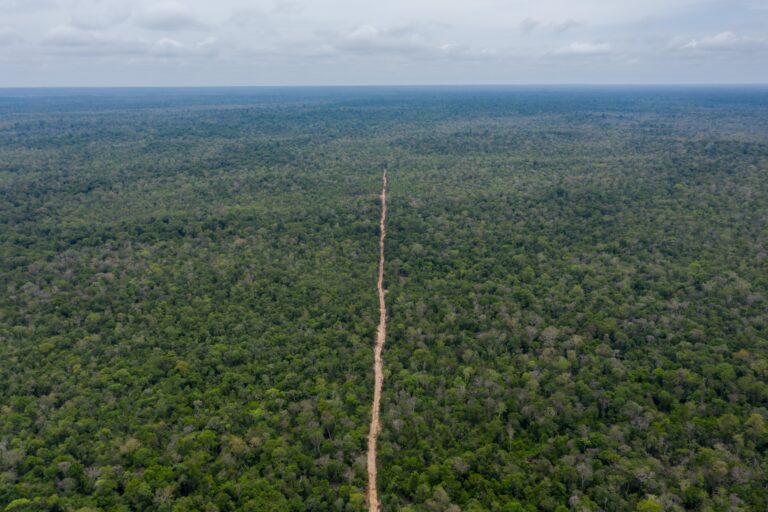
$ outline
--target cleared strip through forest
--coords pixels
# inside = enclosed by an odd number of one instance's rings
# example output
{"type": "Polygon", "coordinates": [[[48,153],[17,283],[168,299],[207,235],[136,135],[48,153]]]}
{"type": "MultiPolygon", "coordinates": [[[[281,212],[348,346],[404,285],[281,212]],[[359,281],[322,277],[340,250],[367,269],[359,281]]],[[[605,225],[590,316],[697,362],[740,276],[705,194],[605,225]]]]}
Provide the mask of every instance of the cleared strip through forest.
{"type": "Polygon", "coordinates": [[[384,283],[384,267],[385,263],[384,250],[386,231],[387,199],[387,170],[385,166],[382,179],[379,255],[377,286],[379,302],[380,318],[374,346],[374,389],[370,427],[368,437],[368,452],[367,456],[368,474],[368,482],[367,499],[369,512],[378,512],[380,508],[377,491],[377,439],[380,429],[380,404],[383,382],[383,369],[382,352],[386,337],[387,319],[384,283]]]}

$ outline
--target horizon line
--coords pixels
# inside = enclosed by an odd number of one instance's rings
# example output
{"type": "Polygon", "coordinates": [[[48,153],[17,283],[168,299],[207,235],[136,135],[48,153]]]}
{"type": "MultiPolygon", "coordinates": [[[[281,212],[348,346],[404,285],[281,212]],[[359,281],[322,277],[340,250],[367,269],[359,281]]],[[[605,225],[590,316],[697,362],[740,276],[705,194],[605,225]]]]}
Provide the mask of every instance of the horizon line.
{"type": "Polygon", "coordinates": [[[0,90],[27,90],[34,89],[38,90],[71,89],[213,89],[275,89],[282,88],[286,89],[317,88],[463,88],[472,87],[479,88],[504,87],[650,87],[768,87],[768,82],[733,82],[649,83],[618,82],[612,83],[578,82],[567,83],[444,83],[422,84],[286,84],[268,85],[264,84],[246,85],[36,85],[0,86],[0,90]]]}

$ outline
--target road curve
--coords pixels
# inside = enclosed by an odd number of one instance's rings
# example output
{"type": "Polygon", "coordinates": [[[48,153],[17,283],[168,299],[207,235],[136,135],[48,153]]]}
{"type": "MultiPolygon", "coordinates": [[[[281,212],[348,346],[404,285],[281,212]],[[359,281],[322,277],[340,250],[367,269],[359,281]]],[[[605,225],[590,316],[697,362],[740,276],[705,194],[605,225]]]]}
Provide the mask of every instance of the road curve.
{"type": "Polygon", "coordinates": [[[370,427],[368,437],[368,451],[367,455],[368,477],[367,502],[369,512],[379,512],[380,508],[377,489],[377,439],[380,429],[380,405],[383,382],[383,370],[382,351],[386,339],[387,319],[384,283],[384,267],[385,263],[384,248],[386,232],[387,198],[387,170],[385,166],[382,178],[379,259],[377,285],[379,304],[380,318],[374,346],[374,389],[370,427]]]}

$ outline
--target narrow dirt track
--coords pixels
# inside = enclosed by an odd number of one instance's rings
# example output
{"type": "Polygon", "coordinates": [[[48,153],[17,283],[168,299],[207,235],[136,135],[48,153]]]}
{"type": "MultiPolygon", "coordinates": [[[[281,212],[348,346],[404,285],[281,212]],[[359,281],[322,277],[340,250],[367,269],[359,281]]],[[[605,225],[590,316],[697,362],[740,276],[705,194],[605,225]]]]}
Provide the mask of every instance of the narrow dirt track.
{"type": "Polygon", "coordinates": [[[370,428],[368,436],[368,452],[367,456],[368,474],[368,482],[367,499],[369,512],[378,512],[380,508],[377,490],[377,439],[380,429],[380,404],[383,382],[383,369],[382,352],[386,337],[387,319],[384,283],[384,267],[385,263],[384,248],[386,232],[387,198],[387,168],[383,171],[381,198],[381,208],[379,254],[380,258],[379,262],[377,284],[379,302],[380,318],[374,348],[374,390],[370,428]]]}

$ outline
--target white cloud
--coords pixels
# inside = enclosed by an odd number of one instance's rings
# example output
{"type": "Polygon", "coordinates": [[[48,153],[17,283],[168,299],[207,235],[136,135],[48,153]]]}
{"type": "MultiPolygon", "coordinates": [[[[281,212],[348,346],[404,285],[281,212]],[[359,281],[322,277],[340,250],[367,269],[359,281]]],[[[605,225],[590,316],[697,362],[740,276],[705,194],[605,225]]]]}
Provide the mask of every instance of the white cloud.
{"type": "Polygon", "coordinates": [[[324,44],[340,52],[358,54],[397,54],[405,52],[420,52],[427,46],[418,30],[411,27],[400,27],[393,29],[380,29],[371,25],[361,25],[341,32],[328,34],[328,41],[324,44]]]}
{"type": "Polygon", "coordinates": [[[278,0],[272,9],[272,13],[283,15],[291,15],[296,14],[300,12],[305,8],[304,4],[296,1],[288,0],[278,0]]]}
{"type": "Polygon", "coordinates": [[[44,40],[45,45],[64,47],[71,47],[90,46],[104,41],[97,33],[87,30],[80,29],[69,25],[58,25],[49,31],[44,40]]]}
{"type": "Polygon", "coordinates": [[[529,34],[538,30],[542,30],[547,32],[562,33],[581,26],[583,24],[572,19],[566,19],[562,21],[549,23],[530,18],[526,18],[520,22],[519,26],[522,33],[529,34]]]}
{"type": "Polygon", "coordinates": [[[79,11],[74,9],[69,15],[69,20],[68,24],[74,27],[86,30],[105,30],[112,29],[116,26],[128,20],[131,16],[132,10],[129,4],[113,4],[102,2],[97,3],[99,4],[92,5],[86,10],[79,11]]]}
{"type": "Polygon", "coordinates": [[[113,58],[135,57],[147,53],[147,44],[139,39],[134,38],[126,39],[110,33],[91,30],[86,30],[68,25],[57,25],[47,33],[41,42],[47,51],[55,54],[57,59],[66,56],[70,58],[90,58],[94,57],[113,58]]]}
{"type": "Polygon", "coordinates": [[[343,38],[349,41],[371,42],[380,39],[380,31],[375,27],[367,25],[363,25],[352,30],[343,35],[343,38]]]}
{"type": "Polygon", "coordinates": [[[607,43],[572,42],[568,45],[557,49],[553,53],[557,55],[602,55],[611,53],[611,46],[607,43]]]}
{"type": "Polygon", "coordinates": [[[53,8],[56,4],[54,0],[0,0],[0,13],[30,12],[48,8],[53,8]]]}
{"type": "Polygon", "coordinates": [[[370,25],[362,25],[336,33],[324,33],[326,40],[321,46],[321,55],[342,54],[391,57],[423,60],[444,58],[471,59],[489,58],[496,55],[496,50],[489,47],[476,47],[466,44],[447,42],[436,42],[429,32],[425,27],[411,24],[383,29],[370,25]]]}
{"type": "Polygon", "coordinates": [[[218,38],[211,36],[210,36],[194,44],[198,47],[202,47],[209,46],[216,44],[218,40],[218,38]]]}
{"type": "Polygon", "coordinates": [[[60,83],[155,82],[154,78],[168,76],[167,82],[184,84],[189,75],[168,72],[170,58],[179,69],[198,69],[198,83],[213,80],[225,83],[427,82],[432,83],[487,81],[492,82],[623,81],[706,81],[707,72],[715,80],[724,75],[735,81],[768,82],[767,46],[768,9],[762,9],[767,0],[538,0],[531,2],[519,0],[389,0],[385,3],[354,0],[35,0],[0,0],[0,85],[42,83],[48,80],[60,83]],[[722,19],[737,28],[732,32],[713,32],[712,23],[722,19]],[[42,69],[61,68],[59,74],[43,74],[42,69]],[[717,65],[701,66],[702,59],[717,65]],[[635,59],[631,70],[624,64],[635,59]]]}
{"type": "Polygon", "coordinates": [[[185,43],[173,38],[166,37],[158,40],[153,44],[149,50],[149,55],[154,58],[194,59],[215,57],[219,54],[218,39],[214,37],[207,37],[203,40],[192,43],[185,43]]]}
{"type": "Polygon", "coordinates": [[[733,32],[728,31],[717,34],[713,36],[687,40],[686,42],[682,42],[679,38],[673,40],[672,45],[674,49],[686,51],[715,52],[748,52],[759,51],[768,49],[768,39],[760,38],[739,36],[733,32]]]}
{"type": "Polygon", "coordinates": [[[136,17],[136,22],[138,26],[145,29],[162,31],[174,31],[203,28],[204,26],[186,5],[178,2],[164,2],[162,3],[154,4],[138,13],[136,17]]]}
{"type": "Polygon", "coordinates": [[[162,38],[155,43],[154,48],[161,51],[166,50],[175,50],[180,49],[184,47],[181,43],[173,39],[169,38],[162,38]]]}
{"type": "Polygon", "coordinates": [[[48,32],[43,43],[59,54],[71,57],[84,56],[113,57],[130,55],[134,59],[152,59],[172,57],[205,57],[216,55],[218,51],[218,38],[211,36],[206,37],[194,43],[186,44],[173,37],[164,37],[151,42],[141,38],[125,39],[113,36],[106,32],[82,29],[68,25],[58,25],[48,32]]]}
{"type": "Polygon", "coordinates": [[[577,28],[582,26],[582,23],[576,21],[572,19],[568,19],[562,22],[558,23],[551,26],[554,31],[560,33],[565,32],[572,29],[577,28]]]}

